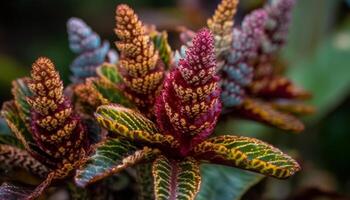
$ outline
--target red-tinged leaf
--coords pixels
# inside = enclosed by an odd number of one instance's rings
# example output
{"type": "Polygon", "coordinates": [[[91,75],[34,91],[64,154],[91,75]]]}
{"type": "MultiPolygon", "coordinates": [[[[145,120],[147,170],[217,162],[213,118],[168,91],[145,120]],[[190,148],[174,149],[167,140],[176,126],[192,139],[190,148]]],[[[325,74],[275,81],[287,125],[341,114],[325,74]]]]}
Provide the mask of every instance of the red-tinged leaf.
{"type": "Polygon", "coordinates": [[[289,100],[280,100],[272,102],[272,107],[276,108],[275,109],[280,111],[297,115],[309,115],[315,113],[316,108],[313,106],[302,103],[304,102],[289,100]]]}
{"type": "Polygon", "coordinates": [[[196,158],[214,163],[228,165],[260,173],[269,176],[280,178],[287,178],[293,175],[300,170],[299,164],[289,156],[278,149],[266,143],[254,138],[243,137],[239,136],[226,135],[220,136],[209,139],[196,146],[193,151],[193,156],[196,158]]]}
{"type": "Polygon", "coordinates": [[[29,130],[30,126],[30,121],[29,123],[30,117],[30,105],[27,103],[26,98],[33,95],[32,94],[32,93],[28,87],[28,82],[29,78],[26,77],[24,78],[17,79],[12,82],[12,93],[14,97],[14,102],[18,110],[18,112],[22,120],[26,125],[26,126],[29,130]]]}
{"type": "Polygon", "coordinates": [[[38,148],[34,141],[31,133],[27,128],[25,124],[21,118],[20,117],[19,112],[15,105],[14,101],[9,101],[4,103],[2,107],[1,114],[4,118],[12,132],[20,143],[22,144],[27,151],[29,153],[35,157],[38,160],[43,163],[47,164],[51,166],[52,166],[56,165],[47,159],[46,159],[48,155],[38,148]]]}
{"type": "Polygon", "coordinates": [[[0,199],[5,200],[23,200],[27,198],[33,190],[32,188],[23,187],[14,185],[9,183],[3,183],[0,187],[0,199]]]}
{"type": "Polygon", "coordinates": [[[253,82],[250,86],[250,91],[256,96],[270,98],[277,98],[298,99],[307,99],[311,97],[311,94],[303,89],[298,87],[285,77],[276,76],[271,78],[266,78],[259,80],[253,82]]]}
{"type": "Polygon", "coordinates": [[[28,200],[34,200],[40,197],[44,192],[51,184],[53,182],[57,180],[61,180],[66,178],[70,176],[75,168],[81,164],[81,160],[79,160],[74,163],[73,164],[69,163],[64,164],[58,168],[48,174],[45,180],[35,188],[35,190],[25,199],[28,200]]]}
{"type": "Polygon", "coordinates": [[[16,106],[14,101],[9,101],[4,103],[2,107],[1,114],[4,118],[12,132],[16,137],[23,145],[26,149],[29,149],[29,142],[33,141],[31,134],[28,130],[25,124],[21,118],[18,110],[16,106]]]}
{"type": "Polygon", "coordinates": [[[56,171],[52,171],[54,172],[51,172],[41,184],[37,186],[33,192],[31,192],[29,196],[24,199],[28,200],[34,200],[40,197],[47,188],[49,187],[53,180],[57,178],[57,176],[56,171]]]}
{"type": "Polygon", "coordinates": [[[236,112],[239,112],[240,116],[262,122],[267,124],[278,128],[283,130],[290,131],[298,133],[304,130],[304,126],[302,122],[295,117],[289,114],[280,112],[274,109],[271,105],[260,100],[247,98],[243,101],[242,105],[236,108],[236,112]]]}
{"type": "Polygon", "coordinates": [[[83,187],[87,185],[119,172],[123,170],[128,167],[132,166],[138,163],[154,159],[152,158],[160,152],[156,149],[152,149],[145,147],[140,149],[134,145],[132,143],[122,139],[114,138],[116,139],[109,139],[105,141],[99,143],[95,146],[95,150],[77,172],[76,171],[75,181],[78,185],[83,187]]]}
{"type": "Polygon", "coordinates": [[[154,161],[153,166],[154,185],[155,199],[158,200],[193,200],[196,196],[199,190],[201,179],[200,174],[199,163],[194,159],[190,157],[183,160],[170,160],[163,156],[160,156],[154,161]]]}
{"type": "Polygon", "coordinates": [[[4,167],[8,169],[12,169],[21,168],[29,172],[39,176],[43,177],[48,173],[49,169],[43,165],[31,156],[27,151],[8,145],[0,145],[0,166],[4,167]]]}

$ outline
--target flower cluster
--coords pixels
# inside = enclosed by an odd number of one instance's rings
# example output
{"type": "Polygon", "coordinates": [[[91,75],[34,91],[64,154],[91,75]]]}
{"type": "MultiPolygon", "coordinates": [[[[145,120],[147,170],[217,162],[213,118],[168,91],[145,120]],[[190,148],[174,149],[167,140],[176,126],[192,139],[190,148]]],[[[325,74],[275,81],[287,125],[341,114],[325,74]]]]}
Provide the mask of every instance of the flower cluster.
{"type": "Polygon", "coordinates": [[[31,130],[35,141],[39,148],[50,156],[58,166],[62,164],[75,162],[78,159],[85,154],[86,140],[86,136],[85,131],[77,115],[73,113],[73,109],[69,100],[63,94],[63,84],[58,73],[55,69],[54,64],[49,59],[41,57],[33,64],[31,74],[32,79],[29,81],[28,86],[33,94],[33,96],[27,98],[27,100],[32,109],[31,112],[31,130]]]}
{"type": "Polygon", "coordinates": [[[229,49],[233,40],[232,33],[232,31],[234,23],[233,18],[236,12],[237,7],[238,3],[238,0],[223,0],[218,6],[212,18],[208,19],[207,24],[209,28],[213,33],[215,37],[215,47],[216,55],[218,56],[223,53],[229,49]]]}
{"type": "Polygon", "coordinates": [[[157,99],[155,112],[157,124],[146,118],[139,112],[114,104],[100,106],[96,111],[95,116],[99,124],[114,134],[115,138],[110,138],[98,144],[94,153],[77,173],[75,179],[78,185],[85,186],[116,173],[126,168],[139,163],[151,163],[154,182],[154,199],[184,199],[193,200],[198,192],[200,187],[201,176],[199,166],[201,162],[207,162],[227,165],[257,172],[279,178],[286,178],[292,175],[300,169],[299,165],[294,160],[277,149],[256,139],[229,135],[207,138],[212,134],[221,110],[219,79],[215,74],[216,67],[213,35],[205,28],[194,37],[193,44],[186,52],[185,58],[180,60],[178,66],[166,77],[164,87],[160,95],[157,99]],[[100,165],[103,161],[112,158],[113,161],[100,165]]]}
{"type": "Polygon", "coordinates": [[[156,115],[158,124],[164,133],[172,135],[180,142],[182,150],[181,153],[186,155],[191,147],[201,142],[211,134],[215,126],[218,116],[221,111],[221,102],[219,101],[220,89],[218,85],[219,78],[215,75],[216,63],[214,54],[213,37],[209,31],[203,29],[193,40],[193,46],[188,49],[185,58],[180,60],[178,67],[173,70],[168,76],[164,83],[164,87],[160,96],[157,100],[156,107],[156,115]]]}
{"type": "Polygon", "coordinates": [[[80,55],[72,62],[70,67],[73,73],[71,80],[74,82],[82,82],[85,78],[89,77],[96,76],[96,68],[101,64],[106,61],[110,63],[116,63],[118,60],[118,55],[116,51],[110,49],[110,45],[108,41],[104,41],[101,45],[101,40],[99,36],[94,32],[91,29],[84,21],[78,18],[70,18],[67,23],[67,29],[69,37],[69,41],[70,49],[75,53],[80,55]]]}
{"type": "Polygon", "coordinates": [[[305,99],[310,97],[309,93],[293,84],[290,80],[281,74],[275,65],[277,60],[279,51],[286,42],[287,32],[291,16],[291,12],[294,4],[294,0],[276,0],[265,6],[265,8],[259,9],[246,16],[243,21],[241,26],[233,29],[233,40],[232,45],[228,52],[223,56],[224,64],[220,71],[222,79],[221,83],[222,89],[221,97],[226,111],[234,111],[241,117],[256,120],[279,128],[285,130],[299,132],[304,129],[304,125],[296,118],[289,114],[299,110],[301,114],[309,114],[314,108],[294,101],[296,99],[305,99]]]}
{"type": "Polygon", "coordinates": [[[245,87],[251,84],[253,77],[253,73],[254,67],[249,61],[257,56],[258,49],[260,46],[260,42],[264,36],[264,28],[266,23],[267,17],[267,13],[263,10],[258,10],[245,17],[243,22],[241,28],[235,28],[233,31],[233,42],[229,52],[225,57],[225,63],[221,71],[222,81],[221,83],[223,91],[221,95],[222,100],[225,107],[231,107],[239,105],[242,103],[247,94],[246,95],[245,87]]]}
{"type": "MultiPolygon", "coordinates": [[[[290,113],[305,112],[308,107],[293,101],[308,97],[308,93],[292,84],[274,65],[279,51],[285,43],[292,7],[295,0],[275,0],[264,8],[256,10],[246,16],[240,26],[233,27],[238,0],[223,0],[212,17],[207,21],[208,29],[204,28],[196,33],[186,29],[181,35],[187,46],[183,46],[180,51],[173,53],[167,39],[167,32],[158,32],[154,25],[144,26],[134,11],[128,6],[123,4],[116,7],[116,22],[115,33],[118,38],[115,44],[120,53],[120,59],[115,51],[111,50],[107,41],[101,42],[101,38],[79,18],[71,18],[67,24],[71,50],[79,55],[72,63],[72,83],[65,91],[61,79],[52,62],[46,58],[40,58],[33,64],[30,78],[24,78],[14,81],[12,92],[15,100],[4,103],[1,113],[14,134],[14,138],[5,138],[0,133],[0,161],[8,168],[19,167],[46,179],[26,196],[30,199],[38,198],[53,181],[73,177],[76,185],[83,187],[120,172],[129,167],[137,165],[138,183],[142,191],[148,191],[149,195],[141,194],[151,199],[180,199],[193,200],[199,191],[201,180],[200,163],[219,164],[251,171],[277,178],[288,178],[300,170],[299,163],[278,149],[258,139],[238,136],[232,134],[215,136],[215,128],[221,114],[230,112],[242,117],[266,123],[285,130],[301,131],[304,125],[290,113]]],[[[17,198],[19,194],[12,192],[6,185],[11,197],[17,198]]],[[[0,195],[5,192],[1,189],[6,187],[0,186],[0,195]]]]}
{"type": "Polygon", "coordinates": [[[161,87],[164,75],[164,65],[149,35],[145,33],[145,28],[132,9],[126,5],[119,5],[116,10],[116,25],[115,32],[119,39],[116,43],[116,45],[121,54],[119,65],[119,72],[123,79],[125,86],[125,95],[138,106],[139,110],[151,113],[152,105],[154,105],[156,93],[158,93],[161,87]]]}
{"type": "Polygon", "coordinates": [[[33,173],[46,178],[35,190],[30,193],[27,199],[34,199],[41,195],[44,189],[49,186],[53,180],[66,178],[71,174],[73,169],[79,164],[83,157],[87,154],[89,146],[85,128],[82,124],[78,116],[74,111],[69,99],[63,95],[63,84],[58,73],[55,68],[54,64],[47,58],[41,57],[32,65],[31,78],[24,78],[14,81],[12,92],[14,96],[14,101],[7,102],[3,105],[2,114],[10,128],[14,134],[20,145],[9,146],[7,145],[1,145],[0,151],[2,156],[11,153],[12,157],[5,162],[11,162],[13,167],[21,167],[26,170],[33,173]]]}

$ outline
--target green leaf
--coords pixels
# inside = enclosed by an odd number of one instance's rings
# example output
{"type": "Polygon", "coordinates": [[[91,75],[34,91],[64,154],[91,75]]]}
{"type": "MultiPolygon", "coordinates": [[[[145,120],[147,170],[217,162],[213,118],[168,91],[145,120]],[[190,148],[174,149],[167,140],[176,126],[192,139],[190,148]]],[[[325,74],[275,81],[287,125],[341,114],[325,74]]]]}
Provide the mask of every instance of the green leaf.
{"type": "Polygon", "coordinates": [[[172,51],[170,46],[168,42],[168,37],[167,32],[164,31],[160,33],[158,32],[156,32],[151,35],[151,37],[155,46],[158,51],[159,55],[166,67],[166,69],[168,69],[172,60],[172,51]]]}
{"type": "Polygon", "coordinates": [[[300,170],[299,164],[289,156],[285,154],[278,149],[268,144],[257,139],[239,136],[228,135],[224,135],[209,139],[196,146],[193,151],[195,158],[217,164],[222,164],[256,172],[277,178],[287,178],[293,175],[300,170]]]}
{"type": "Polygon", "coordinates": [[[121,77],[116,66],[112,64],[107,63],[103,63],[102,65],[97,68],[97,74],[100,78],[113,84],[118,84],[123,82],[121,77]]]}
{"type": "Polygon", "coordinates": [[[128,140],[155,146],[158,147],[158,145],[164,146],[168,146],[170,148],[178,148],[179,144],[172,136],[160,134],[158,129],[154,123],[145,117],[140,113],[134,110],[123,107],[119,105],[113,104],[108,105],[103,105],[98,108],[95,114],[95,116],[100,125],[108,130],[113,132],[120,136],[124,137],[128,140]]]}
{"type": "Polygon", "coordinates": [[[201,171],[202,179],[201,188],[195,200],[238,200],[253,186],[263,179],[265,176],[247,171],[225,166],[221,166],[209,164],[205,164],[201,166],[201,171]]]}
{"type": "Polygon", "coordinates": [[[350,47],[345,41],[349,40],[350,30],[350,25],[348,25],[347,30],[336,34],[333,38],[322,43],[315,53],[315,55],[309,56],[309,59],[297,63],[290,68],[289,74],[296,83],[305,87],[313,93],[313,97],[309,103],[313,105],[318,109],[314,116],[309,117],[311,122],[317,122],[323,118],[333,110],[347,98],[349,94],[350,81],[349,76],[350,71],[349,67],[350,59],[349,55],[350,47]]]}
{"type": "Polygon", "coordinates": [[[23,122],[25,122],[26,125],[29,130],[30,127],[29,123],[30,119],[30,110],[31,108],[26,99],[28,97],[32,96],[32,93],[29,88],[27,84],[29,78],[25,77],[25,78],[16,79],[16,80],[12,82],[12,93],[14,97],[14,102],[17,108],[19,114],[23,122]]]}
{"type": "Polygon", "coordinates": [[[109,139],[105,141],[99,143],[94,147],[95,151],[86,161],[80,169],[76,171],[75,181],[78,185],[83,187],[87,185],[119,172],[128,167],[144,161],[151,160],[153,156],[159,153],[159,151],[155,149],[155,150],[145,147],[141,149],[138,148],[130,142],[120,139],[114,138],[116,139],[109,139]]]}
{"type": "Polygon", "coordinates": [[[8,125],[10,129],[17,139],[26,150],[32,154],[30,155],[35,155],[35,158],[39,160],[40,162],[48,164],[53,166],[56,164],[52,163],[49,159],[47,159],[48,155],[39,148],[36,144],[32,137],[31,132],[27,129],[26,125],[21,118],[19,114],[19,112],[14,102],[15,101],[9,101],[4,103],[2,107],[1,114],[4,118],[8,125]]]}
{"type": "Polygon", "coordinates": [[[193,200],[198,192],[199,190],[201,180],[199,164],[195,159],[189,157],[183,160],[170,160],[163,156],[160,156],[154,161],[153,166],[154,185],[155,199],[158,200],[193,200]]]}
{"type": "Polygon", "coordinates": [[[26,149],[30,149],[29,146],[29,142],[33,141],[33,139],[25,124],[21,118],[20,117],[19,112],[16,106],[15,105],[14,101],[4,102],[1,112],[2,117],[4,117],[4,118],[12,132],[16,137],[23,145],[26,149]]]}
{"type": "Polygon", "coordinates": [[[13,136],[12,135],[8,135],[0,134],[0,144],[6,144],[17,147],[23,149],[23,145],[13,136]]]}
{"type": "Polygon", "coordinates": [[[117,85],[114,84],[104,79],[90,79],[92,82],[94,87],[102,96],[104,98],[108,100],[108,102],[112,103],[116,103],[122,105],[126,107],[133,108],[135,107],[134,104],[129,101],[127,97],[124,96],[123,91],[118,88],[117,85]]]}

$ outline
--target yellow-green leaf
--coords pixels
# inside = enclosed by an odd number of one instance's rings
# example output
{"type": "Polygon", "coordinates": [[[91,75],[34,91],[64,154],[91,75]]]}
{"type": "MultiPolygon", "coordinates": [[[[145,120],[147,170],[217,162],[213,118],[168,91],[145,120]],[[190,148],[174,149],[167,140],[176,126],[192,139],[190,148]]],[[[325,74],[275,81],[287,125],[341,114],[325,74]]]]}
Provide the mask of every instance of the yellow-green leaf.
{"type": "Polygon", "coordinates": [[[116,138],[114,139],[109,139],[105,141],[99,143],[95,146],[95,150],[92,154],[86,161],[80,169],[76,171],[75,182],[80,186],[85,186],[92,183],[119,172],[128,167],[144,161],[151,160],[155,155],[160,152],[156,149],[152,149],[145,147],[140,149],[138,148],[130,142],[120,139],[116,138]]]}
{"type": "Polygon", "coordinates": [[[160,156],[154,161],[153,166],[154,185],[155,199],[158,200],[193,200],[196,196],[199,190],[201,180],[199,164],[196,160],[190,157],[183,160],[174,160],[168,159],[164,156],[160,156]]]}
{"type": "Polygon", "coordinates": [[[97,79],[90,79],[92,82],[93,86],[96,90],[97,92],[101,94],[104,99],[108,100],[108,102],[112,103],[116,103],[130,108],[134,108],[135,107],[133,103],[131,103],[128,99],[123,93],[123,91],[118,88],[115,84],[105,79],[101,79],[95,78],[97,79]]]}
{"type": "Polygon", "coordinates": [[[167,146],[170,148],[177,148],[179,145],[173,137],[169,135],[160,134],[158,129],[154,123],[145,117],[140,113],[134,110],[127,108],[114,104],[104,105],[98,107],[95,116],[100,125],[108,130],[113,132],[120,136],[125,138],[130,141],[134,141],[147,144],[156,146],[160,145],[163,146],[167,146]]]}
{"type": "Polygon", "coordinates": [[[155,33],[151,34],[151,37],[157,50],[158,50],[159,55],[166,67],[166,69],[168,69],[172,60],[172,56],[173,56],[171,48],[168,42],[168,37],[167,32],[164,31],[160,33],[158,32],[153,32],[155,33]]]}
{"type": "Polygon", "coordinates": [[[97,68],[97,74],[100,78],[110,82],[110,83],[114,84],[118,84],[122,82],[122,78],[120,75],[116,66],[112,64],[107,63],[103,63],[102,65],[97,68]]]}
{"type": "Polygon", "coordinates": [[[9,101],[4,103],[2,107],[1,114],[4,118],[12,132],[16,137],[23,145],[26,149],[29,149],[29,142],[33,141],[33,137],[32,139],[31,134],[28,130],[27,127],[24,122],[20,116],[19,112],[14,102],[15,101],[9,101]]]}
{"type": "Polygon", "coordinates": [[[278,149],[268,144],[257,139],[239,136],[224,135],[209,139],[196,146],[193,151],[193,153],[196,158],[214,163],[227,165],[236,167],[260,173],[269,176],[280,178],[288,178],[300,170],[299,164],[289,156],[278,149]]]}

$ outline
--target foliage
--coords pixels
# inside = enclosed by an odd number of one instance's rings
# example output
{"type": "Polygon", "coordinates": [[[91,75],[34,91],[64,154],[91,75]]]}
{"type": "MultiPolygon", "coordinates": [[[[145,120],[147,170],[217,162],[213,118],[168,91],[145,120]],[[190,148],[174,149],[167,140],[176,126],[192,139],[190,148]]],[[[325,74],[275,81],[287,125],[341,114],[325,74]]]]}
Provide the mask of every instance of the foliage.
{"type": "Polygon", "coordinates": [[[122,148],[121,154],[117,153],[112,154],[102,149],[115,148],[119,141],[112,138],[99,144],[97,150],[87,161],[74,178],[77,183],[84,186],[89,183],[99,180],[126,167],[138,164],[141,160],[145,162],[153,162],[154,191],[155,199],[194,199],[198,192],[201,178],[199,168],[200,162],[206,162],[227,165],[257,172],[279,178],[286,178],[292,175],[300,169],[298,164],[291,158],[272,146],[256,139],[236,136],[223,136],[208,138],[212,133],[221,109],[220,96],[219,77],[214,74],[216,67],[213,36],[208,30],[204,29],[198,33],[192,41],[193,45],[186,52],[186,57],[180,60],[179,65],[171,71],[165,80],[164,87],[156,102],[155,114],[157,124],[146,118],[142,114],[118,105],[103,105],[98,108],[95,115],[98,122],[105,128],[113,132],[116,136],[135,144],[137,146],[122,148]],[[101,160],[105,160],[105,164],[101,164],[101,160]]]}
{"type": "Polygon", "coordinates": [[[69,99],[63,95],[63,84],[53,63],[47,58],[41,57],[33,64],[30,78],[19,79],[13,83],[13,94],[16,100],[4,103],[2,110],[2,114],[17,139],[21,142],[25,149],[25,151],[12,146],[6,145],[1,145],[1,151],[3,163],[9,167],[17,167],[25,169],[41,176],[47,176],[45,180],[29,195],[28,199],[34,199],[40,195],[47,186],[55,179],[61,179],[67,177],[87,152],[87,142],[85,128],[80,122],[79,118],[74,112],[69,99]]]}
{"type": "Polygon", "coordinates": [[[121,57],[111,49],[107,41],[102,42],[99,36],[79,18],[71,18],[67,24],[71,51],[80,55],[71,63],[72,83],[64,90],[62,81],[52,62],[47,58],[41,57],[32,66],[31,76],[15,80],[12,89],[14,99],[3,104],[2,115],[14,135],[0,135],[0,160],[6,169],[20,168],[46,179],[33,190],[16,192],[19,188],[8,183],[0,187],[0,195],[9,198],[37,199],[53,182],[68,182],[70,191],[78,196],[81,191],[75,186],[93,188],[103,187],[106,179],[136,166],[141,199],[220,199],[216,193],[222,192],[222,198],[238,198],[254,184],[262,179],[263,175],[281,179],[288,178],[300,170],[299,163],[273,146],[258,139],[234,135],[213,135],[221,114],[234,113],[239,117],[251,119],[289,131],[300,132],[305,127],[293,114],[309,114],[314,110],[301,101],[310,97],[309,93],[297,87],[283,75],[278,54],[285,42],[294,0],[276,0],[246,16],[241,25],[234,28],[234,17],[238,4],[238,0],[222,0],[214,14],[207,22],[208,27],[195,33],[185,28],[181,36],[185,44],[179,51],[173,52],[168,42],[167,32],[158,32],[155,26],[143,24],[133,9],[124,4],[117,6],[115,34],[118,38],[116,45],[121,57]],[[211,185],[212,180],[223,174],[228,175],[226,186],[233,186],[232,190],[211,185]],[[70,182],[73,176],[75,185],[70,182]]]}

